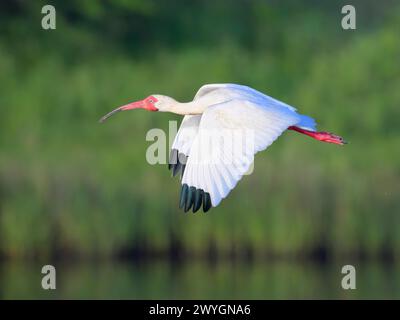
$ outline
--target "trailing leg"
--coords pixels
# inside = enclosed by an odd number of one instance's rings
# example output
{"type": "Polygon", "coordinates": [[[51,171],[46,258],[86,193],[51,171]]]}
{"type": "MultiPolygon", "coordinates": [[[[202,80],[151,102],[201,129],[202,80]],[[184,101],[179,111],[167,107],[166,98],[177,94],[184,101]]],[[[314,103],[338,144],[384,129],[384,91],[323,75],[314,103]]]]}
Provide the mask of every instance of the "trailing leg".
{"type": "Polygon", "coordinates": [[[320,132],[307,130],[300,128],[296,126],[290,126],[287,130],[291,130],[304,134],[313,138],[320,141],[330,143],[342,145],[348,143],[341,137],[328,132],[320,132]]]}

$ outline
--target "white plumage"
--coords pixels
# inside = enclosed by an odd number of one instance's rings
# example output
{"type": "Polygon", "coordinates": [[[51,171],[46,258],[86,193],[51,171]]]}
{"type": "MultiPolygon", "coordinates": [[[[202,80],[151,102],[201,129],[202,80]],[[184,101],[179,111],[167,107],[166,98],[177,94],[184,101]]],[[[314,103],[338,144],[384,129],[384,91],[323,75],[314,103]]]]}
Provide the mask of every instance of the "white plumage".
{"type": "Polygon", "coordinates": [[[185,116],[173,144],[172,148],[188,157],[181,184],[187,184],[210,194],[212,206],[217,206],[223,198],[225,198],[251,166],[255,153],[264,150],[270,145],[290,126],[296,125],[309,130],[315,130],[315,122],[312,118],[298,114],[295,108],[246,86],[231,84],[212,84],[201,87],[193,100],[204,100],[218,103],[209,105],[201,115],[191,115],[185,116]],[[241,144],[238,136],[250,141],[254,138],[254,150],[244,150],[237,159],[232,158],[234,152],[227,152],[218,139],[211,140],[211,143],[200,143],[201,137],[210,131],[216,133],[225,131],[227,136],[231,130],[233,146],[241,144]],[[210,160],[211,148],[217,153],[216,157],[220,159],[219,163],[210,160]],[[243,134],[235,137],[234,133],[239,131],[243,134]]]}

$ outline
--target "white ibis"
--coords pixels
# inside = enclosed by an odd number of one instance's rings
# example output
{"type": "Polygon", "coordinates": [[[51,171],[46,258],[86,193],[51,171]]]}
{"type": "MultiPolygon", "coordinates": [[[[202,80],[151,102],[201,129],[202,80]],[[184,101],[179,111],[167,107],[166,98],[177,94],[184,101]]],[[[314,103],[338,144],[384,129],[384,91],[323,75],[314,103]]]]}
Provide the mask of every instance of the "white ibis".
{"type": "MultiPolygon", "coordinates": [[[[181,103],[168,96],[158,95],[152,95],[142,100],[119,107],[101,118],[100,123],[116,112],[140,108],[150,111],[159,111],[176,113],[184,116],[182,123],[173,143],[170,157],[169,166],[174,176],[180,172],[182,185],[179,206],[186,212],[192,209],[194,213],[202,206],[204,212],[218,205],[222,199],[226,197],[250,167],[255,153],[264,150],[270,145],[287,129],[296,131],[320,141],[341,145],[346,143],[341,137],[328,132],[317,132],[314,119],[308,116],[299,114],[295,108],[275,99],[247,86],[232,84],[209,84],[201,87],[191,102],[181,103]],[[227,152],[224,143],[216,135],[223,131],[239,131],[245,134],[253,133],[253,147],[251,152],[242,152],[238,155],[231,152],[227,152]],[[210,143],[201,143],[201,132],[207,132],[212,138],[210,143]],[[218,161],[206,161],[212,156],[218,161]]],[[[241,136],[232,134],[232,146],[243,144],[241,136]]]]}

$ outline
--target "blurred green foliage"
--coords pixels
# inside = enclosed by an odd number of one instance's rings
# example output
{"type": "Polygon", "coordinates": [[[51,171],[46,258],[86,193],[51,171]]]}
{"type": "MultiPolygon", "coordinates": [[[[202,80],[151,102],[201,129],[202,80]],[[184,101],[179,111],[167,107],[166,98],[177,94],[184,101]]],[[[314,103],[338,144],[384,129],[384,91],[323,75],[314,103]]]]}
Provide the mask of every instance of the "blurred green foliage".
{"type": "Polygon", "coordinates": [[[357,30],[345,31],[340,26],[342,1],[224,1],[126,1],[51,1],[57,11],[57,30],[44,32],[40,26],[42,1],[8,1],[0,3],[0,253],[6,257],[89,256],[174,254],[193,256],[262,258],[278,256],[293,257],[303,256],[400,257],[400,148],[400,92],[399,43],[400,7],[395,1],[352,1],[357,9],[357,30]],[[140,111],[119,115],[103,125],[98,124],[99,117],[117,106],[153,93],[167,94],[181,100],[190,100],[201,84],[230,82],[248,85],[295,106],[303,113],[317,118],[319,128],[342,135],[351,143],[344,147],[322,144],[292,132],[286,133],[265,152],[257,155],[253,174],[244,178],[221,205],[206,214],[183,214],[178,208],[180,184],[163,165],[151,166],[146,162],[145,153],[150,143],[144,139],[148,129],[158,127],[168,131],[168,120],[180,120],[173,114],[152,114],[140,111]]]}

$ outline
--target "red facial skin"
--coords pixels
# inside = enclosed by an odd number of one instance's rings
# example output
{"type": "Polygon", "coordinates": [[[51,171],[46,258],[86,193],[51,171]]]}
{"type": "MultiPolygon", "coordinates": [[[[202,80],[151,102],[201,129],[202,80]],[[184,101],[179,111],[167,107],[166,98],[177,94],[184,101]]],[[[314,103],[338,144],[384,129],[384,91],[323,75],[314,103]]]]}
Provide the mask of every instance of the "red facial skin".
{"type": "Polygon", "coordinates": [[[287,129],[290,130],[296,131],[303,134],[304,134],[313,138],[320,141],[330,143],[341,145],[348,143],[341,137],[328,132],[317,132],[306,130],[295,126],[291,126],[287,129]]]}
{"type": "Polygon", "coordinates": [[[121,107],[120,106],[121,110],[129,110],[133,109],[140,108],[150,111],[158,111],[158,109],[154,106],[155,104],[158,100],[153,96],[150,96],[142,100],[125,105],[121,107]]]}

